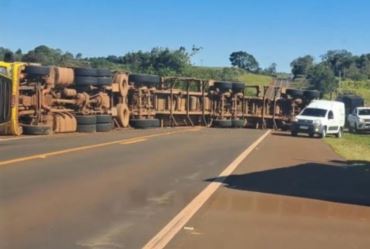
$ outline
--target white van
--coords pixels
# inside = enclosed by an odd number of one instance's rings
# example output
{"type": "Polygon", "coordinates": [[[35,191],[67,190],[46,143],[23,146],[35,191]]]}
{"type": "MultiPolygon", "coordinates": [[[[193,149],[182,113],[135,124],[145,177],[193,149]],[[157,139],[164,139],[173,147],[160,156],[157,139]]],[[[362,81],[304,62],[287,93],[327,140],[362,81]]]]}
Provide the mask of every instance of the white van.
{"type": "Polygon", "coordinates": [[[308,134],[313,138],[317,133],[322,139],[328,134],[333,134],[340,138],[342,134],[345,123],[345,108],[344,103],[336,101],[320,100],[313,100],[309,105],[302,110],[300,114],[296,116],[294,121],[291,127],[291,134],[296,137],[298,133],[303,133],[308,134]]]}

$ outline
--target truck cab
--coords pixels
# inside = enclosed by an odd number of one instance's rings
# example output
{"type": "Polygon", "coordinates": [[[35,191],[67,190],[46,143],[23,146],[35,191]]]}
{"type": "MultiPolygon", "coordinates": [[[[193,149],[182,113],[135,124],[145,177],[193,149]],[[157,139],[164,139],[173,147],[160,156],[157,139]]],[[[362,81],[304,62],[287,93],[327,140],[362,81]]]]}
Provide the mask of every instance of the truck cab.
{"type": "Polygon", "coordinates": [[[10,121],[11,105],[11,97],[10,99],[11,93],[11,78],[10,78],[4,73],[5,72],[0,70],[0,125],[2,125],[10,121]]]}
{"type": "Polygon", "coordinates": [[[22,133],[22,129],[19,124],[18,119],[18,99],[19,95],[18,91],[19,83],[19,79],[20,73],[24,66],[24,63],[14,63],[0,62],[0,134],[11,135],[19,135],[22,133]]]}
{"type": "Polygon", "coordinates": [[[293,123],[291,127],[291,134],[296,137],[298,133],[303,133],[307,134],[311,137],[318,135],[322,138],[326,137],[328,134],[332,134],[339,138],[342,136],[343,129],[345,124],[345,108],[342,102],[323,100],[314,100],[296,116],[293,123]]]}

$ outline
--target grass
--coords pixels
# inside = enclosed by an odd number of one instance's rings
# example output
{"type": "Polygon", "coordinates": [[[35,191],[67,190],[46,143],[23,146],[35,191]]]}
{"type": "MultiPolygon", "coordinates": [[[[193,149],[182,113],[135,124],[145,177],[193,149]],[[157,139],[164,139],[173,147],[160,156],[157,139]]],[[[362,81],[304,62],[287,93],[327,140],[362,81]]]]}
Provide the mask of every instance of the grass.
{"type": "Polygon", "coordinates": [[[370,82],[369,80],[363,81],[356,81],[346,80],[341,83],[339,88],[338,89],[337,94],[344,94],[349,93],[358,95],[364,98],[367,105],[370,105],[370,82]]]}
{"type": "MultiPolygon", "coordinates": [[[[326,138],[325,140],[337,153],[343,157],[348,160],[355,160],[366,161],[370,162],[370,134],[357,134],[345,133],[342,139],[332,138],[326,138]]],[[[346,80],[341,83],[337,91],[337,95],[342,94],[354,94],[364,97],[366,105],[370,105],[370,81],[356,81],[346,80]]],[[[334,100],[337,96],[333,96],[334,100]]]]}
{"type": "Polygon", "coordinates": [[[255,85],[270,85],[273,80],[273,79],[271,76],[265,75],[256,74],[245,72],[241,74],[240,74],[238,78],[239,81],[244,82],[251,85],[257,84],[255,85]]]}
{"type": "Polygon", "coordinates": [[[341,139],[329,137],[324,140],[334,149],[334,151],[343,157],[348,160],[355,160],[366,161],[370,162],[370,134],[358,134],[344,133],[344,135],[341,139]]]}

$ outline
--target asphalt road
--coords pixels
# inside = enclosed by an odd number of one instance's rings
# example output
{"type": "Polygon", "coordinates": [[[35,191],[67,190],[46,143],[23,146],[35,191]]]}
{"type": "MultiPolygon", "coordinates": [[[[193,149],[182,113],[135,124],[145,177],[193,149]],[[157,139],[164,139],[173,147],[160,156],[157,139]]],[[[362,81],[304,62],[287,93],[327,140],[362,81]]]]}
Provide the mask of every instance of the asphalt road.
{"type": "Polygon", "coordinates": [[[45,248],[62,249],[84,248],[95,249],[140,248],[164,226],[209,183],[205,180],[216,176],[232,161],[254,141],[262,135],[264,131],[241,129],[225,129],[182,128],[178,129],[163,129],[142,131],[132,130],[115,131],[110,133],[89,135],[83,134],[59,135],[47,137],[33,137],[16,139],[0,137],[0,249],[41,249],[45,248]]]}
{"type": "Polygon", "coordinates": [[[327,249],[370,248],[370,162],[357,162],[353,164],[349,164],[341,158],[325,143],[321,140],[304,137],[293,137],[284,133],[275,133],[264,140],[239,166],[229,177],[211,177],[208,181],[222,182],[223,185],[184,226],[166,247],[171,249],[238,248],[264,249],[268,248],[295,249],[327,249]]]}

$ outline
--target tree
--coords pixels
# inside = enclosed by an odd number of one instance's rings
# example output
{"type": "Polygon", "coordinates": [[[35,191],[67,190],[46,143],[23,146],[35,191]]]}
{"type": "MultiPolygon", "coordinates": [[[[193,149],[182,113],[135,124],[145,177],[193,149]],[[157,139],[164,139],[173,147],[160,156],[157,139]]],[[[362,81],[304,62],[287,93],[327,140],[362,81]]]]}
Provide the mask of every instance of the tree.
{"type": "Polygon", "coordinates": [[[345,77],[344,73],[344,69],[349,68],[354,61],[354,58],[350,52],[346,50],[329,50],[326,54],[322,56],[322,60],[328,64],[336,76],[341,77],[345,77]]]}
{"type": "Polygon", "coordinates": [[[320,63],[310,68],[310,69],[308,73],[307,78],[312,88],[320,91],[323,93],[331,93],[337,89],[338,85],[338,81],[335,76],[329,65],[325,63],[320,63]]]}
{"type": "Polygon", "coordinates": [[[268,74],[273,75],[277,73],[277,65],[276,63],[272,63],[269,67],[264,70],[264,72],[268,74]]]}
{"type": "Polygon", "coordinates": [[[184,47],[180,47],[179,49],[175,50],[171,50],[167,48],[154,48],[149,52],[145,52],[141,51],[128,53],[122,57],[122,63],[129,66],[130,70],[138,72],[150,73],[162,75],[177,75],[182,73],[187,66],[190,66],[190,59],[192,54],[189,54],[184,47]]]}
{"type": "Polygon", "coordinates": [[[250,54],[244,51],[242,51],[232,52],[229,59],[231,63],[231,65],[239,68],[244,69],[248,71],[253,72],[257,71],[259,68],[259,64],[253,55],[250,54]]]}
{"type": "Polygon", "coordinates": [[[313,66],[314,58],[310,55],[305,55],[307,56],[299,57],[292,61],[290,65],[292,69],[292,73],[294,76],[294,78],[296,78],[300,76],[306,76],[308,72],[312,67],[313,66]]]}

